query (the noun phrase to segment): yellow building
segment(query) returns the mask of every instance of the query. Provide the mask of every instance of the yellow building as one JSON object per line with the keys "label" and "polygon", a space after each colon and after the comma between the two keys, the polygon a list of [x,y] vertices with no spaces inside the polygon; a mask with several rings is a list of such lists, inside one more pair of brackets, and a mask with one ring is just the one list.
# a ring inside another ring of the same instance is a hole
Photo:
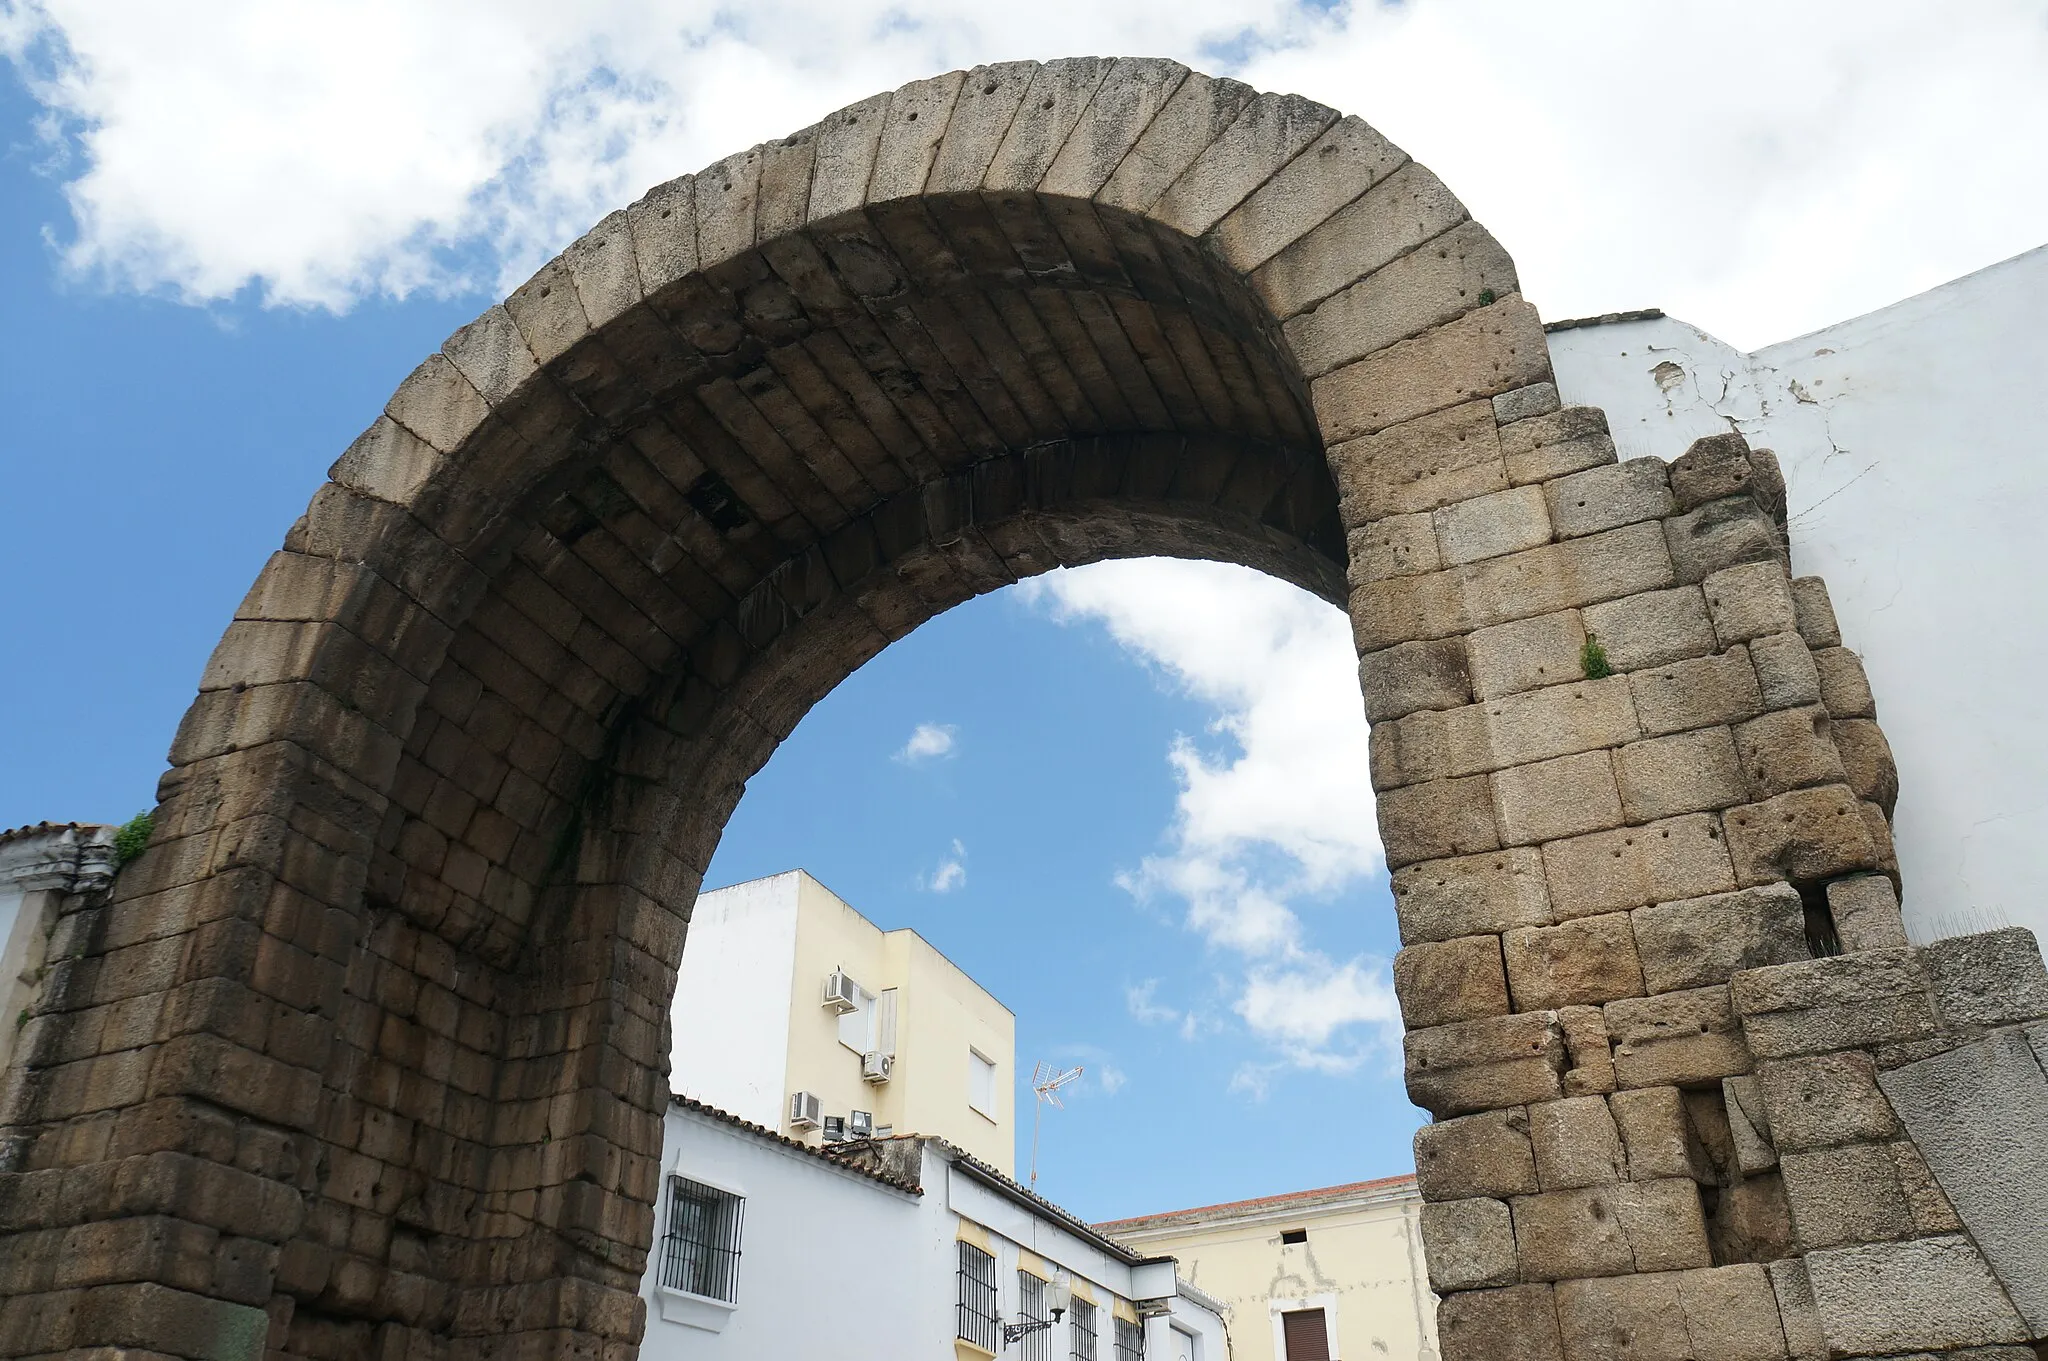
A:
{"label": "yellow building", "polygon": [[1115,1221],[1095,1226],[1101,1233],[1142,1252],[1174,1256],[1181,1277],[1223,1305],[1233,1361],[1436,1361],[1435,1297],[1428,1287],[1419,1224],[1420,1195],[1411,1175]]}
{"label": "yellow building", "polygon": [[870,1133],[940,1137],[1007,1174],[1014,1169],[1014,1015],[913,930],[882,930],[802,870],[795,870],[701,894],[693,910],[672,1013],[675,1041],[672,1086],[679,1093],[811,1144]]}

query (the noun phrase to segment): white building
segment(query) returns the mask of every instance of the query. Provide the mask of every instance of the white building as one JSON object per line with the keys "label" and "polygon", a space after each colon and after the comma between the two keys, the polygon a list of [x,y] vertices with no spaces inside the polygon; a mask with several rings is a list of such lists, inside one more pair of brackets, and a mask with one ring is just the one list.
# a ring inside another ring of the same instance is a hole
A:
{"label": "white building", "polygon": [[42,824],[0,831],[0,1074],[7,1072],[19,1030],[17,1020],[27,1014],[37,996],[53,930],[67,897],[105,890],[116,871],[115,828],[99,824]]}
{"label": "white building", "polygon": [[[936,1138],[897,1138],[815,1147],[679,1096],[664,1121],[662,1192],[642,1295],[649,1307],[641,1356],[651,1361],[827,1357],[835,1361],[1066,1361],[1067,1357],[1106,1361],[1228,1361],[1228,1344],[1218,1305],[1176,1279],[1173,1258],[1142,1254],[1107,1238],[957,1147]],[[1005,1324],[1047,1319],[1063,1297],[1067,1301],[1057,1322],[1006,1339]]]}

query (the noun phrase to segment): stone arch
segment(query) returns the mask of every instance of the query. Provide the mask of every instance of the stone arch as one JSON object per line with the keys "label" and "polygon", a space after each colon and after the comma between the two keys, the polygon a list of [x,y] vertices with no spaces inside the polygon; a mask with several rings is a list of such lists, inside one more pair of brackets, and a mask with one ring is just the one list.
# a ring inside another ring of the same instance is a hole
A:
{"label": "stone arch", "polygon": [[[1412,1093],[1441,1118],[1420,1150],[1450,1355],[1510,1336],[1556,1337],[1563,1280],[1636,1276],[1658,1291],[1695,1262],[1679,1176],[1627,1180],[1628,1263],[1584,1209],[1533,1152],[1527,1186],[1472,1166],[1490,1143],[1528,1149],[1528,1108],[1597,1144],[1615,1087],[1672,1093],[1751,1069],[1730,974],[1805,954],[1786,934],[1787,894],[1889,869],[1881,735],[1862,737],[1858,770],[1828,728],[1870,719],[1816,584],[1789,584],[1767,460],[1725,440],[1682,467],[1618,465],[1597,412],[1558,408],[1541,329],[1504,252],[1435,178],[1354,117],[1154,60],[1000,64],[914,83],[660,187],[604,221],[426,360],[340,461],[236,613],[175,741],[152,845],[105,900],[78,904],[7,1094],[0,1226],[16,1236],[0,1351],[48,1354],[122,1343],[187,1356],[630,1356],[655,1192],[667,1005],[699,876],[745,781],[815,700],[890,641],[956,602],[1054,565],[1153,552],[1221,558],[1280,574],[1351,609],[1402,926]],[[1654,981],[1631,912],[1718,894],[1668,917]],[[1713,1282],[1778,1327],[1777,1295],[1741,1273]],[[1573,672],[1594,610],[1615,677]],[[1898,915],[1863,888],[1865,944],[1892,943]]]}

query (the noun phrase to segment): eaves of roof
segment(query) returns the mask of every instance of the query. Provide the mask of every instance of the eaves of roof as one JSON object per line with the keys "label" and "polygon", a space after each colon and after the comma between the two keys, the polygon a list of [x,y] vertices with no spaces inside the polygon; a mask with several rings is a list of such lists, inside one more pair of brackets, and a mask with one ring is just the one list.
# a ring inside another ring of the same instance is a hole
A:
{"label": "eaves of roof", "polygon": [[921,1196],[924,1188],[915,1180],[900,1177],[879,1169],[864,1167],[835,1156],[831,1149],[812,1146],[718,1108],[677,1093],[671,1097],[675,1106],[743,1131],[757,1138],[814,1159],[836,1168],[906,1193]]}

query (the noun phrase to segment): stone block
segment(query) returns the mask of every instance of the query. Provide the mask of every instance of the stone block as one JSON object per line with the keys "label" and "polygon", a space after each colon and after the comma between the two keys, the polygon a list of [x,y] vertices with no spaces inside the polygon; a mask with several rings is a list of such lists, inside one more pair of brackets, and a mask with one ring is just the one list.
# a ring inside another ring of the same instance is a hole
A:
{"label": "stone block", "polygon": [[1467,402],[1400,423],[1375,434],[1333,445],[1327,454],[1340,499],[1340,512],[1346,524],[1360,524],[1398,514],[1434,511],[1438,507],[1501,491],[1509,486],[1490,402]]}
{"label": "stone block", "polygon": [[1945,1236],[1809,1252],[1803,1261],[1832,1356],[1859,1356],[1927,1350],[1941,1352],[1966,1347],[2027,1342],[2029,1333],[1976,1248],[1963,1236]]}
{"label": "stone block", "polygon": [[1654,458],[1642,458],[1582,471],[1545,483],[1542,489],[1549,505],[1550,519],[1559,538],[1573,538],[1647,520],[1660,519],[1673,511],[1665,464]]}
{"label": "stone block", "polygon": [[1692,585],[1666,590],[1650,591],[1588,607],[1583,613],[1583,626],[1598,638],[1612,668],[1621,673],[1706,655],[1716,650],[1716,640],[1700,586]]}
{"label": "stone block", "polygon": [[1384,851],[1390,870],[1423,861],[1463,856],[1499,848],[1500,842],[1494,819],[1491,777],[1483,775],[1459,779],[1438,780],[1380,794],[1376,804]]}
{"label": "stone block", "polygon": [[1605,1186],[1545,1192],[1511,1201],[1520,1275],[1525,1281],[1554,1281],[1587,1277],[1624,1275],[1635,1269],[1635,1259],[1620,1216],[1620,1186]]}
{"label": "stone block", "polygon": [[[1399,719],[1372,724],[1368,735],[1369,771],[1374,790],[1385,791],[1447,777],[1454,772],[1446,714],[1471,716],[1472,709],[1446,711],[1423,710]],[[1483,762],[1456,773],[1471,773],[1491,769]],[[1468,728],[1473,725],[1460,723],[1454,726]]]}
{"label": "stone block", "polygon": [[1468,627],[1476,628],[1574,607],[1582,607],[1672,585],[1670,558],[1655,524],[1641,524],[1540,547],[1462,567],[1456,573],[1459,600]]}
{"label": "stone block", "polygon": [[1712,574],[1701,583],[1720,646],[1724,648],[1759,637],[1785,633],[1795,628],[1796,619],[1788,577],[1781,563],[1773,560],[1740,564]]}
{"label": "stone block", "polygon": [[1795,1258],[1770,1262],[1766,1267],[1773,1292],[1776,1297],[1790,1361],[1828,1361],[1827,1345],[1803,1261]]}
{"label": "stone block", "polygon": [[1866,874],[1831,881],[1826,888],[1827,903],[1842,949],[1847,952],[1903,947],[1909,943],[1904,927],[1898,898],[1891,880],[1883,874]]}
{"label": "stone block", "polygon": [[1821,1150],[1781,1153],[1781,1171],[1801,1248],[1808,1252],[1821,1248],[1909,1238],[1916,1229],[1888,1149],[1884,1144],[1851,1144]]}
{"label": "stone block", "polygon": [[1713,1264],[1698,1183],[1689,1177],[1627,1183],[1619,1188],[1618,1200],[1624,1230],[1629,1240],[1636,1270],[1645,1272],[1676,1271],[1707,1267]]}
{"label": "stone block", "polygon": [[1671,477],[1675,496],[1681,508],[1689,510],[1708,502],[1734,496],[1749,495],[1754,473],[1748,441],[1740,433],[1732,431],[1695,440],[1671,465]]}
{"label": "stone block", "polygon": [[1717,1262],[1766,1262],[1792,1255],[1799,1249],[1781,1176],[1775,1169],[1759,1175],[1741,1178],[1721,1188],[1707,1229]]}
{"label": "stone block", "polygon": [[1716,1179],[1712,1165],[1693,1127],[1682,1093],[1673,1085],[1617,1091],[1608,1100],[1624,1145],[1628,1180],[1641,1181],[1683,1177],[1709,1184]]}
{"label": "stone block", "polygon": [[1736,886],[1733,871],[1717,817],[1703,813],[1552,842],[1543,847],[1542,854],[1552,910],[1560,920],[1731,890]]}
{"label": "stone block", "polygon": [[1803,903],[1798,893],[1785,883],[1643,907],[1630,914],[1648,993],[1655,994],[1725,983],[1738,971],[1806,959]]}
{"label": "stone block", "polygon": [[1599,1004],[1643,994],[1643,977],[1627,913],[1618,913],[1577,919],[1560,925],[1513,930],[1502,937],[1510,991],[1518,1011],[1540,1011],[1575,1005]]}
{"label": "stone block", "polygon": [[1618,826],[1624,818],[1608,752],[1591,751],[1499,771],[1492,778],[1499,833],[1505,845],[1519,845],[1570,837]]}
{"label": "stone block", "polygon": [[1501,1289],[1456,1293],[1442,1299],[1437,1306],[1437,1333],[1443,1361],[1565,1361],[1552,1289],[1549,1285],[1523,1285]]}
{"label": "stone block", "polygon": [[1748,645],[1765,709],[1784,709],[1820,703],[1819,677],[1810,649],[1797,633],[1780,633],[1752,639]]}
{"label": "stone block", "polygon": [[1616,1088],[1611,1051],[1603,1014],[1599,1006],[1566,1006],[1558,1010],[1559,1022],[1564,1034],[1569,1065],[1564,1075],[1564,1089],[1568,1097],[1611,1092]]}
{"label": "stone block", "polygon": [[1466,636],[1465,643],[1474,696],[1481,701],[1577,680],[1582,677],[1581,657],[1585,636],[1579,610],[1567,610],[1482,629]]}
{"label": "stone block", "polygon": [[1631,743],[1615,752],[1615,773],[1622,804],[1629,822],[1640,824],[1682,814],[1714,810],[1745,802],[1750,795],[1730,728],[1717,726]]}
{"label": "stone block", "polygon": [[1784,561],[1785,553],[1779,528],[1766,512],[1748,497],[1733,497],[1706,503],[1691,511],[1662,522],[1678,582],[1701,582],[1718,571],[1743,563]]}
{"label": "stone block", "polygon": [[1560,407],[1559,397],[1554,383],[1545,382],[1498,395],[1492,399],[1497,423],[1503,426],[1556,412]]}
{"label": "stone block", "polygon": [[1518,927],[1544,925],[1553,921],[1540,853],[1534,848],[1523,847],[1465,857],[1410,865],[1392,872],[1391,884],[1402,940],[1409,944],[1480,934],[1495,934]]}
{"label": "stone block", "polygon": [[[1899,1184],[1911,1210],[1916,1237],[1963,1232],[1965,1227],[1916,1145],[1909,1140],[1901,1140],[1887,1146],[1898,1177]],[[2017,1301],[2022,1301],[2022,1291],[2008,1286],[2008,1294]],[[2029,1307],[2022,1309],[2031,1323],[2037,1321],[2034,1309]],[[1990,1246],[1980,1241],[1980,1248],[1995,1256]]]}
{"label": "stone block", "polygon": [[1553,1014],[1537,1013],[1485,1019],[1408,1032],[1404,1037],[1406,1079],[1410,1098],[1436,1116],[1460,1115],[1561,1097],[1561,1075],[1567,1060],[1562,1033]]}
{"label": "stone block", "polygon": [[1834,743],[1831,722],[1824,708],[1817,707],[1772,711],[1735,728],[1735,740],[1752,799],[1768,799],[1791,790],[1814,786],[1846,783],[1846,773]]}
{"label": "stone block", "polygon": [[1290,350],[1305,376],[1312,379],[1334,367],[1374,353],[1456,318],[1485,290],[1506,297],[1519,289],[1514,268],[1505,250],[1483,226],[1468,220],[1416,250],[1396,259],[1289,321],[1283,327]]}
{"label": "stone block", "polygon": [[1626,1161],[1615,1122],[1603,1096],[1589,1095],[1529,1106],[1528,1116],[1530,1140],[1534,1150],[1540,1188],[1549,1191],[1618,1184],[1623,1178]]}
{"label": "stone block", "polygon": [[1543,481],[1616,461],[1616,455],[1603,410],[1591,407],[1565,407],[1553,413],[1503,426],[1502,445],[1511,481],[1518,485]]}
{"label": "stone block", "polygon": [[[1350,530],[1348,538],[1349,559],[1348,578],[1352,585],[1439,570],[1443,566],[1430,513],[1390,515]],[[1816,677],[1814,703],[1818,700]]]}
{"label": "stone block", "polygon": [[1725,653],[1664,664],[1629,674],[1638,715],[1645,735],[1655,736],[1713,725],[1740,723],[1756,716],[1763,708],[1760,690],[1746,647],[1738,646]]}
{"label": "stone block", "polygon": [[1988,1027],[2018,1023],[2048,1016],[2048,972],[2032,931],[2017,927],[1942,939],[1920,950],[1920,966],[1929,979],[1940,1014],[1953,1027]]}
{"label": "stone block", "polygon": [[[1312,380],[1311,397],[1319,427],[1331,443],[1373,433],[1430,412],[1551,379],[1548,347],[1535,309],[1516,294]],[[1484,410],[1488,427],[1493,424],[1490,402]]]}
{"label": "stone block", "polygon": [[1518,487],[1453,503],[1433,511],[1433,524],[1446,566],[1469,563],[1527,549],[1549,542],[1552,528],[1541,488]]}
{"label": "stone block", "polygon": [[[1738,973],[1730,983],[1750,1046],[1759,1058],[1782,1058],[1925,1039],[1936,1032],[1936,1018],[1911,949],[1893,949],[1775,966]],[[1783,1124],[1773,1107],[1774,1129]]]}
{"label": "stone block", "polygon": [[1278,252],[1251,275],[1251,283],[1276,317],[1288,318],[1447,231],[1467,217],[1463,205],[1428,169],[1410,161],[1337,211],[1309,233]]}
{"label": "stone block", "polygon": [[1889,820],[1894,810],[1899,788],[1899,776],[1892,752],[1880,726],[1872,719],[1847,719],[1834,722],[1831,727],[1831,735],[1849,786],[1861,801],[1878,806]]}
{"label": "stone block", "polygon": [[1502,1198],[1535,1193],[1540,1187],[1525,1111],[1518,1107],[1445,1120],[1420,1127],[1413,1140],[1418,1188],[1426,1200],[1441,1201],[1480,1197]]}
{"label": "stone block", "polygon": [[1617,1276],[1564,1282],[1557,1286],[1557,1313],[1567,1361],[1693,1361],[1694,1355],[1674,1274]]}
{"label": "stone block", "polygon": [[1860,657],[1848,648],[1836,647],[1814,650],[1813,657],[1819,676],[1823,704],[1834,719],[1875,718],[1875,702]]}
{"label": "stone block", "polygon": [[1751,1072],[1752,1060],[1726,987],[1710,987],[1609,1003],[1604,1010],[1609,1033],[1613,1039],[1617,1084],[1623,1088],[1700,1083]]}
{"label": "stone block", "polygon": [[1368,722],[1381,723],[1423,710],[1451,709],[1471,703],[1472,695],[1463,639],[1453,638],[1404,643],[1362,656],[1359,674]]}
{"label": "stone block", "polygon": [[1787,1355],[1787,1344],[1778,1302],[1765,1267],[1754,1262],[1683,1272],[1677,1278],[1678,1294],[1694,1361],[1782,1361]]}
{"label": "stone block", "polygon": [[1510,1013],[1499,936],[1475,934],[1446,941],[1413,945],[1399,952],[1393,964],[1393,977],[1405,1024],[1411,1027],[1428,1027],[1491,1016]]}
{"label": "stone block", "polygon": [[1515,1285],[1518,1281],[1516,1246],[1508,1204],[1496,1199],[1469,1199],[1423,1204],[1419,1213],[1431,1287],[1440,1293]]}
{"label": "stone block", "polygon": [[2008,1030],[1880,1075],[1878,1081],[1910,1133],[1915,1146],[2036,1338],[2048,1334],[2048,1176],[2048,1081],[2022,1032]]}
{"label": "stone block", "polygon": [[1754,1076],[1725,1078],[1722,1084],[1722,1099],[1728,1123],[1737,1168],[1746,1177],[1754,1177],[1777,1166],[1779,1157],[1772,1141],[1767,1111],[1758,1081]]}
{"label": "stone block", "polygon": [[1723,824],[1737,881],[1744,886],[1778,881],[1805,882],[1824,880],[1876,867],[1880,862],[1880,852],[1853,792],[1840,784],[1791,791],[1761,802],[1732,809],[1723,814]]}
{"label": "stone block", "polygon": [[1791,586],[1795,609],[1797,631],[1811,649],[1821,649],[1841,646],[1842,640],[1825,581],[1817,575],[1793,579]]}

